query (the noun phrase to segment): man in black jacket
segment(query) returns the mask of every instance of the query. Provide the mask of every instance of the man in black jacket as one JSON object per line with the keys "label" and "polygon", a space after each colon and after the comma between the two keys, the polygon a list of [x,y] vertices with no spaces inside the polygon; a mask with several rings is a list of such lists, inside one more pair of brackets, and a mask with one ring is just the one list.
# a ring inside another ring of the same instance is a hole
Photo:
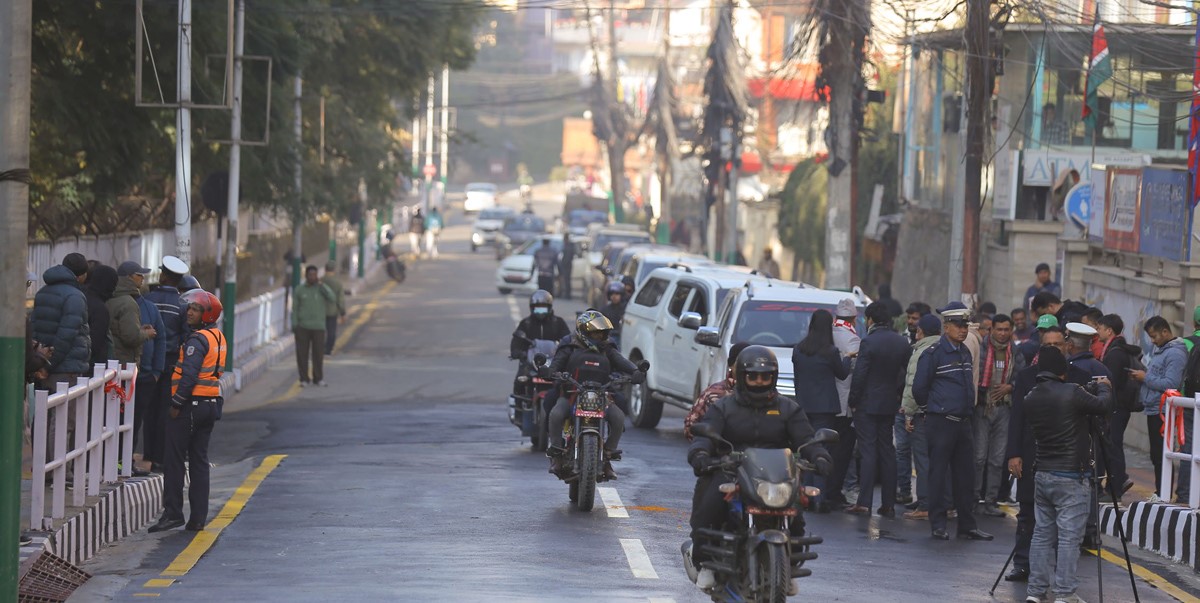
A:
{"label": "man in black jacket", "polygon": [[[805,413],[795,401],[777,392],[778,365],[774,353],[765,347],[751,345],[739,354],[734,365],[735,393],[718,401],[708,409],[702,422],[740,451],[749,448],[797,448],[812,439],[814,431]],[[726,480],[714,479],[709,481],[697,498],[692,510],[690,524],[695,540],[695,531],[702,528],[719,529],[728,513],[728,504],[719,488]],[[697,436],[688,450],[688,460],[698,478],[711,473],[715,470],[716,443],[707,437]],[[815,465],[818,474],[825,476],[833,470],[833,459],[821,445],[815,444],[801,449],[800,454]],[[713,572],[707,569],[700,572],[696,582],[702,589],[715,585]],[[791,524],[794,532],[803,531],[803,522],[797,521]],[[698,550],[693,553],[694,560],[704,560],[703,552]]]}
{"label": "man in black jacket", "polygon": [[553,311],[553,296],[545,290],[538,290],[532,294],[529,301],[530,315],[522,319],[513,334],[510,344],[510,358],[520,361],[513,386],[513,394],[518,395],[527,395],[528,384],[518,380],[527,373],[530,367],[527,366],[527,353],[535,340],[545,340],[557,343],[570,335],[570,330],[566,322]]}
{"label": "man in black jacket", "polygon": [[897,459],[893,436],[893,427],[903,391],[907,366],[912,350],[906,339],[892,329],[892,318],[886,305],[881,302],[873,302],[866,307],[865,314],[868,326],[868,334],[861,342],[851,381],[851,389],[848,401],[856,430],[860,457],[859,480],[860,491],[856,504],[846,509],[847,514],[870,515],[875,483],[878,478],[881,488],[881,506],[877,512],[882,516],[892,518],[895,514],[897,471]]}
{"label": "man in black jacket", "polygon": [[1058,348],[1043,348],[1039,354],[1037,384],[1024,399],[1024,410],[1035,440],[1037,473],[1034,493],[1036,522],[1030,554],[1030,572],[1026,601],[1038,602],[1053,593],[1055,600],[1073,600],[1078,585],[1077,570],[1079,551],[1087,521],[1093,471],[1089,417],[1107,414],[1111,396],[1109,379],[1097,376],[1087,389],[1066,381],[1069,364]]}
{"label": "man in black jacket", "polygon": [[1140,358],[1142,351],[1140,347],[1127,343],[1122,335],[1124,324],[1122,318],[1116,314],[1109,314],[1099,318],[1097,328],[1098,336],[1103,345],[1101,360],[1109,371],[1112,383],[1113,399],[1112,411],[1109,416],[1108,443],[1106,447],[1108,454],[1108,478],[1119,487],[1118,497],[1128,491],[1133,485],[1128,476],[1124,448],[1124,434],[1133,412],[1141,412],[1143,406],[1138,398],[1140,384],[1129,377],[1129,370],[1141,368]]}
{"label": "man in black jacket", "polygon": [[[1033,456],[1036,450],[1032,431],[1024,414],[1024,399],[1036,384],[1036,376],[1040,370],[1037,365],[1042,347],[1033,357],[1035,362],[1017,373],[1015,378],[1006,451],[1009,472],[1017,481],[1017,501],[1019,505],[1016,530],[1017,541],[1012,570],[1005,578],[1009,581],[1024,581],[1028,579],[1030,546],[1034,528],[1034,480],[1036,472]],[[1065,335],[1059,328],[1041,330],[1041,339],[1045,344],[1044,348],[1054,348],[1062,352],[1066,349]],[[1083,385],[1090,381],[1090,375],[1082,369],[1068,365],[1067,382]]]}

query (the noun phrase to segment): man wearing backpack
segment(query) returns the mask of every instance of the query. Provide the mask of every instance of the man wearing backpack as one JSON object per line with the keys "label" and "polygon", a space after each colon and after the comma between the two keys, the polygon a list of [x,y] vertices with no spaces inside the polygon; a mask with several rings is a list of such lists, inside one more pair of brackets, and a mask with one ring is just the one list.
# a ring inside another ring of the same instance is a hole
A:
{"label": "man wearing backpack", "polygon": [[1134,485],[1129,478],[1124,450],[1124,434],[1132,413],[1142,411],[1142,406],[1138,396],[1139,384],[1128,375],[1132,370],[1144,371],[1145,367],[1140,360],[1142,351],[1140,347],[1127,343],[1122,335],[1124,323],[1118,314],[1107,314],[1098,319],[1096,329],[1101,346],[1100,359],[1108,369],[1111,376],[1114,401],[1109,419],[1108,443],[1109,478],[1119,485],[1118,496],[1122,495]]}

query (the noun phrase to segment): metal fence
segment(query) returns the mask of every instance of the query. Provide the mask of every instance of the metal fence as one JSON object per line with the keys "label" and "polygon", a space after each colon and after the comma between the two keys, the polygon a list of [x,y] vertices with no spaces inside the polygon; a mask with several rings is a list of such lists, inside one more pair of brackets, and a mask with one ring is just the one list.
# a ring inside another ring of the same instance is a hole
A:
{"label": "metal fence", "polygon": [[[1161,471],[1161,488],[1166,492],[1159,492],[1158,496],[1163,500],[1169,501],[1173,491],[1173,480],[1176,469],[1174,461],[1188,461],[1180,466],[1180,471],[1188,471],[1190,478],[1190,488],[1187,501],[1179,500],[1180,505],[1185,503],[1192,509],[1200,508],[1200,457],[1192,439],[1196,434],[1200,434],[1200,413],[1193,412],[1200,404],[1200,392],[1194,397],[1168,397],[1163,409],[1163,453]],[[1192,443],[1192,452],[1183,452],[1180,440]],[[1192,410],[1191,425],[1186,422],[1186,410]]]}
{"label": "metal fence", "polygon": [[[84,507],[86,496],[99,496],[101,483],[115,482],[119,477],[131,477],[133,461],[133,401],[137,370],[136,364],[128,364],[122,369],[117,361],[109,361],[108,366],[97,364],[91,377],[80,377],[74,385],[59,382],[54,393],[35,389],[32,434],[32,475],[29,529],[51,529],[53,520],[65,517],[66,490],[73,490],[72,506]],[[48,475],[52,476],[50,516],[46,516],[45,501]],[[68,486],[68,465],[72,465],[71,482]]]}
{"label": "metal fence", "polygon": [[245,355],[263,345],[272,342],[288,330],[288,318],[286,290],[282,287],[238,304],[235,309],[235,325],[233,354],[234,362],[241,362]]}

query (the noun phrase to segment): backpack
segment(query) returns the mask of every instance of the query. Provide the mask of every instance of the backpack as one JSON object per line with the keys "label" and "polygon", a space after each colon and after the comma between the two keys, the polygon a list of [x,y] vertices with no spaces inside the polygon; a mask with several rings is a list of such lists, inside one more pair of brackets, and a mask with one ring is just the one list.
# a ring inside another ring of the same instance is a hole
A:
{"label": "backpack", "polygon": [[1191,396],[1200,390],[1200,336],[1192,335],[1184,338],[1192,343],[1185,368],[1182,386],[1184,396]]}
{"label": "backpack", "polygon": [[[1125,410],[1132,412],[1142,412],[1144,409],[1139,397],[1139,392],[1141,387],[1140,383],[1127,377],[1121,399],[1126,400]],[[1140,355],[1136,355],[1131,351],[1126,351],[1129,358],[1129,369],[1144,371],[1145,367],[1144,363],[1140,360]]]}

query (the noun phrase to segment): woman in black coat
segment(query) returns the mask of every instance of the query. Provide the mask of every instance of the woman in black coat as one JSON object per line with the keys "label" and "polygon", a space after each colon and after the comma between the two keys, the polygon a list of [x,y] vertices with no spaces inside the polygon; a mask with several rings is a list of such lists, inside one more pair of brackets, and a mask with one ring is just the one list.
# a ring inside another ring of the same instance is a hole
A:
{"label": "woman in black coat", "polygon": [[[834,418],[841,410],[836,382],[849,376],[849,358],[843,358],[834,344],[832,335],[833,315],[824,309],[813,312],[806,337],[794,347],[792,358],[797,401],[807,416],[814,429],[834,428]],[[807,485],[815,485],[824,491],[824,478],[806,473],[805,480]],[[823,493],[817,502],[817,510],[826,513],[829,509]],[[838,497],[841,493],[830,493]]]}

